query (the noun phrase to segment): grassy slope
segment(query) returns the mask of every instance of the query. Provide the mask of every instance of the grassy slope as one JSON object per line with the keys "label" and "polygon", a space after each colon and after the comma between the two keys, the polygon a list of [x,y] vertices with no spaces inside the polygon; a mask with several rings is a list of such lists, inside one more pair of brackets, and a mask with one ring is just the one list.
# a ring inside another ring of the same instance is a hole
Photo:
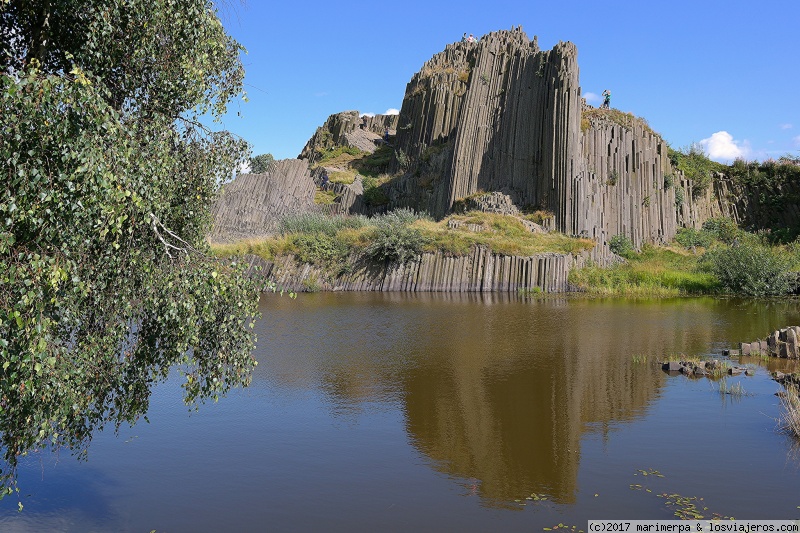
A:
{"label": "grassy slope", "polygon": [[[460,256],[469,254],[473,246],[486,246],[494,252],[509,255],[530,255],[547,252],[578,254],[595,246],[592,240],[575,238],[556,233],[534,234],[527,230],[518,219],[494,214],[473,212],[450,217],[461,222],[483,226],[483,231],[473,232],[466,228],[448,228],[448,219],[438,222],[427,219],[415,220],[408,225],[420,234],[424,250],[430,252],[440,250],[449,255]],[[354,223],[348,227],[310,227],[302,230],[286,232],[282,235],[263,239],[245,240],[230,244],[213,244],[212,249],[216,255],[225,257],[234,255],[253,254],[271,260],[278,256],[292,254],[304,256],[302,248],[305,244],[305,239],[300,239],[301,235],[316,235],[319,241],[329,238],[338,245],[343,245],[349,251],[359,251],[369,246],[375,230],[374,220],[361,217],[353,217]],[[327,235],[322,240],[318,235]]]}
{"label": "grassy slope", "polygon": [[570,272],[570,282],[589,294],[615,296],[641,296],[664,297],[715,293],[719,291],[719,283],[713,275],[704,271],[700,256],[677,247],[659,247],[645,246],[640,254],[630,254],[626,262],[607,268],[592,266]]}

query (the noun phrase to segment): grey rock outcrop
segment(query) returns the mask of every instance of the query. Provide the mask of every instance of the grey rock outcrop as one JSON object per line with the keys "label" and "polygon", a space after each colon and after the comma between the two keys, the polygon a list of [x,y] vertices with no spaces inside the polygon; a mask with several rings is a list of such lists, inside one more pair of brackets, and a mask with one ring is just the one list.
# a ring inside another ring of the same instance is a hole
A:
{"label": "grey rock outcrop", "polygon": [[250,262],[262,266],[260,274],[273,281],[280,287],[297,291],[307,290],[312,287],[317,290],[340,291],[459,292],[512,292],[537,288],[544,292],[566,292],[570,289],[567,280],[570,269],[584,265],[591,255],[585,253],[578,256],[550,253],[524,257],[500,255],[478,246],[469,255],[456,257],[448,256],[442,253],[427,253],[405,264],[378,265],[352,257],[347,273],[335,276],[311,265],[298,263],[291,257],[283,257],[272,263],[253,257]]}
{"label": "grey rock outcrop", "polygon": [[287,215],[314,211],[318,209],[314,202],[316,187],[305,161],[288,159],[274,162],[266,174],[240,174],[231,182],[223,186],[221,193],[211,209],[213,221],[209,239],[213,242],[230,242],[269,235],[274,232],[280,219]]}
{"label": "grey rock outcrop", "polygon": [[[545,52],[520,29],[489,33],[477,43],[453,43],[427,61],[407,86],[394,141],[395,152],[409,159],[405,174],[384,187],[392,207],[407,207],[427,211],[438,218],[450,212],[455,204],[479,192],[505,194],[517,209],[539,209],[553,213],[552,230],[596,239],[604,248],[611,236],[626,234],[638,249],[643,243],[669,242],[681,226],[700,225],[707,218],[725,211],[710,198],[694,200],[688,192],[692,185],[671,167],[666,143],[641,120],[617,110],[604,111],[587,109],[581,95],[576,47],[571,42],[561,42]],[[326,126],[334,137],[342,117]],[[355,124],[353,111],[345,123]],[[402,170],[395,160],[395,170]]]}
{"label": "grey rock outcrop", "polygon": [[306,160],[310,166],[316,163],[320,150],[326,150],[341,146],[354,147],[366,152],[373,152],[380,141],[386,129],[390,129],[390,134],[394,135],[399,117],[395,115],[360,116],[359,111],[346,111],[331,115],[322,126],[320,126],[306,144],[297,159]]}
{"label": "grey rock outcrop", "polygon": [[767,355],[775,357],[794,359],[800,359],[800,326],[789,326],[789,327],[777,330],[768,335],[766,339],[756,341],[749,343],[739,343],[740,349],[742,355]]}

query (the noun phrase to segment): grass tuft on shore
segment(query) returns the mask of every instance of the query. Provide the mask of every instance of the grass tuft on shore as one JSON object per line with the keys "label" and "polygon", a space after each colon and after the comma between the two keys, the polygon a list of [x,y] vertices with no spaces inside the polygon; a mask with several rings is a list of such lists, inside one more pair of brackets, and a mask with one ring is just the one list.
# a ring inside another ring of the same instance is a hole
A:
{"label": "grass tuft on shore", "polygon": [[676,247],[658,247],[644,245],[641,253],[629,254],[626,262],[606,268],[591,266],[574,270],[570,274],[569,281],[580,290],[589,294],[604,296],[648,297],[671,297],[714,293],[719,291],[719,283],[714,275],[704,270],[697,255]]}

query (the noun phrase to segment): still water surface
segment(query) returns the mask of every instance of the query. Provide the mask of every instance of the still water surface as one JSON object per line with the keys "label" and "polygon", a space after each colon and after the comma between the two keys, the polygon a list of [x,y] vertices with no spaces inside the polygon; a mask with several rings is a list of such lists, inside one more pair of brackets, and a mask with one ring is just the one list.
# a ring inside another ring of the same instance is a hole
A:
{"label": "still water surface", "polygon": [[[262,300],[256,371],[252,386],[189,414],[181,402],[178,378],[155,387],[148,423],[96,436],[85,463],[66,455],[30,458],[20,471],[23,513],[13,497],[0,502],[0,531],[474,531],[537,531],[561,523],[585,529],[588,518],[671,519],[674,511],[659,494],[697,496],[700,511],[748,519],[800,518],[800,455],[792,439],[775,431],[779,390],[762,361],[748,360],[758,368],[755,377],[730,378],[729,384],[740,382],[748,394],[738,399],[720,394],[710,380],[665,375],[652,361],[677,352],[693,356],[717,353],[733,341],[752,340],[782,326],[800,324],[797,302],[755,302],[707,299],[632,301],[559,298],[531,299],[498,295],[304,294],[296,300],[269,295]],[[664,476],[642,475],[653,468]],[[544,501],[525,500],[534,493]]]}

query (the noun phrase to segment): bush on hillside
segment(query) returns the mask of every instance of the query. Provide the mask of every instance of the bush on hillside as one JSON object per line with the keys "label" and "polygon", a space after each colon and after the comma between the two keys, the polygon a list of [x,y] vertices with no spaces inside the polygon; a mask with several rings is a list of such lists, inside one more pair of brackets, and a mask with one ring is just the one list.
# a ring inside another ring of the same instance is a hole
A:
{"label": "bush on hillside", "polygon": [[623,257],[628,257],[636,253],[631,239],[624,235],[619,234],[612,237],[609,241],[609,247],[612,252]]}
{"label": "bush on hillside", "polygon": [[790,271],[792,261],[790,256],[780,253],[762,244],[746,242],[739,245],[720,248],[707,252],[706,259],[710,270],[719,280],[724,290],[731,293],[749,296],[767,296],[788,294],[795,289],[796,281],[796,274]]}
{"label": "bush on hillside", "polygon": [[726,217],[717,217],[706,220],[703,224],[702,230],[708,233],[709,236],[722,242],[728,244],[733,244],[737,239],[743,235],[743,231],[739,229],[736,223],[733,219]]}
{"label": "bush on hillside", "polygon": [[713,241],[713,237],[709,232],[692,228],[680,228],[675,237],[675,241],[685,248],[699,247],[708,248]]}
{"label": "bush on hillside", "polygon": [[396,262],[403,264],[420,255],[423,251],[424,246],[428,243],[428,238],[418,230],[411,227],[399,217],[393,217],[391,213],[379,220],[374,231],[371,236],[371,243],[366,249],[366,253],[374,259],[381,261]]}

